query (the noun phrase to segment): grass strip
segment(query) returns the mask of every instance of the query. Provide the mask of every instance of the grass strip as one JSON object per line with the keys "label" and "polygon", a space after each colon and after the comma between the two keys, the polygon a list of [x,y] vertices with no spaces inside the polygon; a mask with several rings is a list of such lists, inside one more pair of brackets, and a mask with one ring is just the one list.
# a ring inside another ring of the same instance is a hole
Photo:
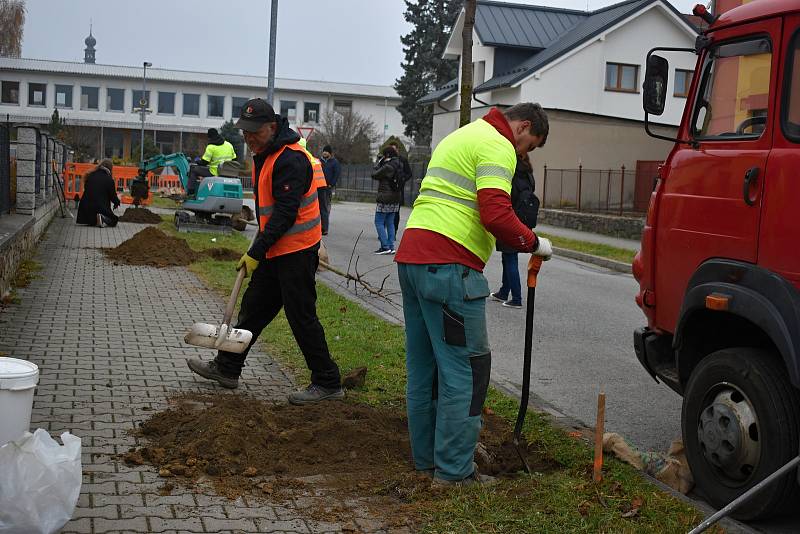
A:
{"label": "grass strip", "polygon": [[545,233],[536,233],[552,241],[553,246],[572,250],[630,264],[633,261],[636,251],[625,249],[603,244],[584,241],[557,236]]}
{"label": "grass strip", "polygon": [[[558,462],[563,468],[549,472],[505,481],[491,488],[470,488],[432,496],[413,504],[426,520],[423,532],[433,534],[460,532],[493,533],[546,532],[671,533],[686,532],[703,519],[695,509],[647,482],[632,467],[610,458],[606,460],[605,479],[600,483],[591,482],[592,451],[585,442],[567,435],[563,430],[551,424],[542,413],[529,412],[524,429],[525,437],[546,456]],[[343,372],[363,365],[369,368],[365,387],[348,392],[348,401],[405,409],[405,344],[403,328],[389,323],[375,316],[360,305],[345,298],[323,284],[318,284],[318,314],[325,329],[330,349]],[[309,373],[282,311],[260,337],[270,354],[293,371],[301,384],[309,380]],[[205,283],[222,294],[229,292],[235,277],[233,262],[203,260],[189,266]],[[491,387],[486,403],[494,412],[512,422],[516,415],[518,401]],[[209,234],[179,234],[198,250],[208,246]],[[230,246],[245,252],[248,240],[236,234]],[[622,516],[635,508],[639,509],[629,517]],[[718,527],[710,532],[722,532]]]}
{"label": "grass strip", "polygon": [[172,199],[167,197],[162,197],[158,195],[153,195],[151,192],[151,207],[163,208],[168,209],[177,209],[180,205]]}

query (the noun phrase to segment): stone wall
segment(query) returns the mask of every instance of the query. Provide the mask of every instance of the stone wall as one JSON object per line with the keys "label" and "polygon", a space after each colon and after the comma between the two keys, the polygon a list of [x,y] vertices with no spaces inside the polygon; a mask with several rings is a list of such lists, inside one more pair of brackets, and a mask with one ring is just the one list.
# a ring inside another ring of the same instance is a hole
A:
{"label": "stone wall", "polygon": [[580,213],[566,210],[540,209],[538,218],[538,222],[549,225],[607,235],[622,238],[639,240],[644,226],[644,217],[624,217],[586,213]]}

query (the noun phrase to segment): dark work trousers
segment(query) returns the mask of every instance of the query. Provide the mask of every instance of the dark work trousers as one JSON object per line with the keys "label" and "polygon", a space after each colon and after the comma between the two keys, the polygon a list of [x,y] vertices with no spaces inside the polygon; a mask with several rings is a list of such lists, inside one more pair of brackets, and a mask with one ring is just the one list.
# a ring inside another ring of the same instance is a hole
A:
{"label": "dark work trousers", "polygon": [[219,351],[216,360],[222,372],[227,375],[239,377],[248,353],[262,331],[276,316],[283,307],[293,334],[311,372],[311,383],[327,388],[339,388],[341,384],[339,368],[330,355],[323,328],[316,314],[316,303],[315,274],[319,261],[317,249],[308,249],[261,261],[258,268],[252,273],[250,282],[243,296],[236,328],[250,330],[254,336],[247,350],[241,354]]}
{"label": "dark work trousers", "polygon": [[[395,232],[398,233],[400,228],[400,210],[399,208],[395,215],[394,220]],[[399,205],[404,207],[405,203],[405,183],[400,190],[400,200]]]}
{"label": "dark work trousers", "polygon": [[329,227],[329,218],[331,207],[331,187],[325,187],[323,188],[318,188],[318,195],[321,218],[321,225],[323,234],[327,234]]}
{"label": "dark work trousers", "polygon": [[197,191],[200,181],[201,183],[203,177],[209,177],[213,175],[209,167],[198,165],[193,165],[190,170],[188,181],[188,186],[187,195],[195,195]]}

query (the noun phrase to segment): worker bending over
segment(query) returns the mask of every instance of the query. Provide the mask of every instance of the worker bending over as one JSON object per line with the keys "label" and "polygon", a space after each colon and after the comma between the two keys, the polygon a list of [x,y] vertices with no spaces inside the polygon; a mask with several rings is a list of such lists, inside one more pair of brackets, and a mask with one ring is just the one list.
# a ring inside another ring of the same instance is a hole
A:
{"label": "worker bending over", "polygon": [[250,347],[242,354],[220,351],[214,360],[206,363],[197,358],[187,361],[192,371],[227,388],[236,388],[248,352],[262,331],[283,308],[291,330],[311,372],[311,383],[306,389],[289,394],[289,402],[300,405],[344,397],[339,369],[330,355],[323,328],[316,314],[315,274],[319,261],[318,253],[321,237],[321,220],[311,157],[298,143],[300,136],[290,128],[287,119],[276,115],[272,107],[263,99],[252,99],[244,105],[236,125],[243,130],[245,141],[253,155],[253,176],[255,200],[258,212],[259,232],[250,249],[238,262],[237,269],[244,269],[251,280],[242,298],[238,320],[235,328],[249,330],[253,335]]}
{"label": "worker bending over", "polygon": [[223,138],[215,128],[210,128],[207,132],[207,136],[209,142],[201,159],[199,164],[191,167],[188,182],[188,189],[187,193],[190,197],[195,195],[199,184],[203,177],[218,176],[218,169],[220,164],[227,161],[231,161],[236,159],[236,154],[232,144]]}
{"label": "worker bending over", "polygon": [[492,478],[478,473],[473,459],[481,425],[480,417],[490,378],[491,358],[485,315],[485,300],[490,291],[482,271],[495,246],[495,237],[516,250],[549,258],[552,253],[550,241],[538,237],[516,217],[509,195],[518,157],[544,145],[549,129],[547,116],[539,104],[521,103],[501,112],[493,108],[486,116],[453,132],[440,142],[433,153],[396,256],[403,299],[406,334],[407,368],[407,406],[410,438],[415,468],[432,474],[434,485],[464,485],[490,482]]}

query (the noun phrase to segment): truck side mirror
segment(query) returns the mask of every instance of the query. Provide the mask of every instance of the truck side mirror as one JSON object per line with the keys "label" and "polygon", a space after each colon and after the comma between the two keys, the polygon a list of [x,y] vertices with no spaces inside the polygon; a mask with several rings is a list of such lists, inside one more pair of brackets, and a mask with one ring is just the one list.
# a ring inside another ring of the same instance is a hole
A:
{"label": "truck side mirror", "polygon": [[669,64],[667,60],[662,57],[655,55],[650,55],[647,60],[646,71],[643,87],[643,108],[647,113],[659,116],[663,114],[665,106],[669,73]]}

